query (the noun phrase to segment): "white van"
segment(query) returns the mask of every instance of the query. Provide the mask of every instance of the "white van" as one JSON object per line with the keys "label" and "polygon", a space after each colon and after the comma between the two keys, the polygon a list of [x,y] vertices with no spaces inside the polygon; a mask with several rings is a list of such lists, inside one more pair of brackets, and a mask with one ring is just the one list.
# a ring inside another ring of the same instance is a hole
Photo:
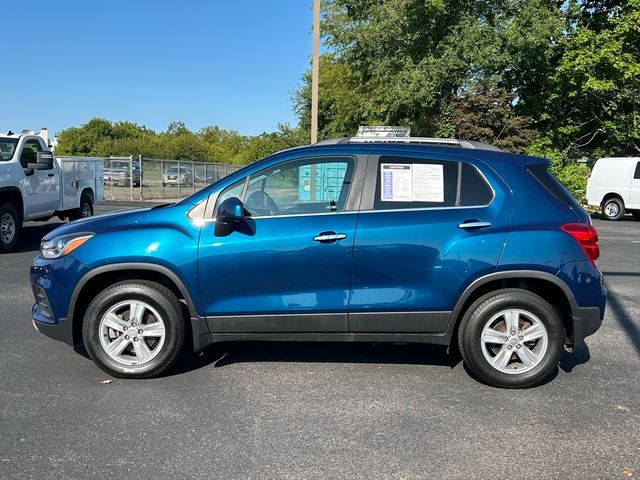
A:
{"label": "white van", "polygon": [[632,213],[636,219],[640,221],[640,158],[635,156],[630,158],[600,158],[595,164],[588,180],[586,196],[588,205],[601,208],[604,217],[609,220],[619,220],[627,213]]}

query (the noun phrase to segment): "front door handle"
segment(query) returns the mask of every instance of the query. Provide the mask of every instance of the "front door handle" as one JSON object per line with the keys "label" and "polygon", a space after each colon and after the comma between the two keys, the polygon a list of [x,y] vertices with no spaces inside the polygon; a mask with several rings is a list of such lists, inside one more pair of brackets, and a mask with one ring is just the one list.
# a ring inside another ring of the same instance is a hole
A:
{"label": "front door handle", "polygon": [[329,232],[323,232],[313,238],[313,240],[322,243],[334,243],[339,240],[342,240],[346,238],[346,234],[341,233]]}
{"label": "front door handle", "polygon": [[472,220],[474,221],[466,221],[458,225],[459,228],[464,229],[479,229],[488,227],[492,226],[490,222],[480,221]]}

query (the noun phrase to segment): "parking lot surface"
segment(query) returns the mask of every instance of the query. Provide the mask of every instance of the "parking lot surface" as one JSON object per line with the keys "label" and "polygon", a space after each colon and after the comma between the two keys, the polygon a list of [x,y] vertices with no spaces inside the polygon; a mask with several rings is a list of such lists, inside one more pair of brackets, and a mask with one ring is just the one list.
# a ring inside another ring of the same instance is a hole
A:
{"label": "parking lot surface", "polygon": [[[604,273],[609,295],[604,325],[577,353],[564,353],[556,378],[538,388],[514,391],[486,387],[469,376],[458,356],[449,356],[443,347],[416,345],[245,343],[216,345],[199,356],[185,355],[168,375],[158,379],[101,383],[108,378],[89,359],[33,330],[30,317],[32,297],[27,271],[42,236],[60,223],[31,224],[24,229],[18,251],[0,257],[0,478],[98,478],[339,479],[576,478],[585,479],[640,478],[640,223],[629,218],[619,222],[593,221],[600,233],[601,258],[597,264]],[[106,211],[112,207],[97,207],[98,213]]]}

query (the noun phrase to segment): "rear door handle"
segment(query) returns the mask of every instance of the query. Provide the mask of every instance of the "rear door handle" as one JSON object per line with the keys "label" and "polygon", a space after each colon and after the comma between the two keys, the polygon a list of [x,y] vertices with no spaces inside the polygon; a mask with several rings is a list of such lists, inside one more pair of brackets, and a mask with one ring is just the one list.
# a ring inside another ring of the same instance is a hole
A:
{"label": "rear door handle", "polygon": [[323,232],[313,238],[313,240],[322,243],[334,243],[339,240],[342,240],[346,238],[346,234],[341,233],[329,232]]}
{"label": "rear door handle", "polygon": [[458,225],[459,228],[464,229],[479,229],[488,227],[492,226],[490,222],[478,221],[467,221]]}
{"label": "rear door handle", "polygon": [[53,173],[49,173],[48,176],[49,177],[54,177],[55,175]]}

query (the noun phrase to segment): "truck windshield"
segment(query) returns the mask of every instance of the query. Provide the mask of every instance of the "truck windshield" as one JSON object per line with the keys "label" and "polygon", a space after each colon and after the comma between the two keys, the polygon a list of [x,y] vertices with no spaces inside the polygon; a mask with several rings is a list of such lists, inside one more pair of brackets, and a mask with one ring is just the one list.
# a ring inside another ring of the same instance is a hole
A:
{"label": "truck windshield", "polygon": [[0,138],[0,161],[6,161],[10,160],[13,156],[16,148],[17,143],[17,139],[4,138]]}

